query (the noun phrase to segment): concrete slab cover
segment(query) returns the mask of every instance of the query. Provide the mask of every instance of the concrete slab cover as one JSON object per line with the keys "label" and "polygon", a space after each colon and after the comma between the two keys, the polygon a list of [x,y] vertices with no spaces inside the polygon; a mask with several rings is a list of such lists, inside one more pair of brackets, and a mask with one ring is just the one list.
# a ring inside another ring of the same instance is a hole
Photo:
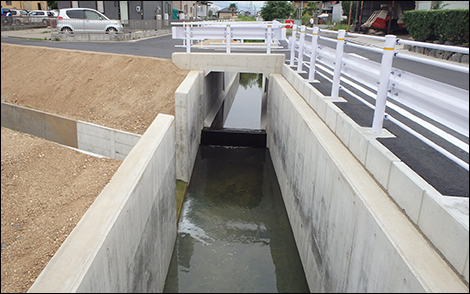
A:
{"label": "concrete slab cover", "polygon": [[172,62],[181,69],[188,70],[202,70],[207,73],[211,71],[234,72],[247,72],[262,73],[266,76],[272,73],[281,73],[285,58],[285,54],[264,54],[234,53],[188,53],[174,52],[172,55]]}

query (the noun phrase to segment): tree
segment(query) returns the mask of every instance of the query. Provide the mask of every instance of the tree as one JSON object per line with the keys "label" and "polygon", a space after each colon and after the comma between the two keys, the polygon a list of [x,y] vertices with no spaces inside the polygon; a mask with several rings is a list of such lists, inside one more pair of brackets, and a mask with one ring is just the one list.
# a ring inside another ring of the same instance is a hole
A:
{"label": "tree", "polygon": [[[315,12],[318,12],[319,8],[317,5],[317,3],[313,1],[309,1],[303,11],[302,15],[309,14],[311,18]],[[343,0],[342,2],[344,2]]]}
{"label": "tree", "polygon": [[443,4],[444,1],[437,1],[437,2],[432,8],[432,10],[437,10],[442,9],[446,6],[450,4],[449,3]]}
{"label": "tree", "polygon": [[318,12],[319,9],[316,2],[312,1],[310,1],[306,4],[308,5],[303,9],[302,14],[302,24],[306,25],[310,25],[309,20],[310,22],[310,18],[314,15],[314,13]]}
{"label": "tree", "polygon": [[47,6],[51,7],[49,8],[52,9],[58,9],[58,5],[57,1],[47,1]]}
{"label": "tree", "polygon": [[263,6],[260,11],[260,14],[265,21],[270,21],[276,19],[285,19],[289,18],[294,10],[293,4],[291,2],[287,1],[265,1],[264,5]]}
{"label": "tree", "polygon": [[231,3],[229,6],[229,10],[233,13],[237,11],[238,9],[237,5],[235,3]]}
{"label": "tree", "polygon": [[342,1],[341,3],[343,11],[343,13],[349,17],[349,13],[351,16],[350,24],[354,24],[356,20],[357,1],[352,1],[353,4],[351,14],[350,11],[351,5],[351,1]]}

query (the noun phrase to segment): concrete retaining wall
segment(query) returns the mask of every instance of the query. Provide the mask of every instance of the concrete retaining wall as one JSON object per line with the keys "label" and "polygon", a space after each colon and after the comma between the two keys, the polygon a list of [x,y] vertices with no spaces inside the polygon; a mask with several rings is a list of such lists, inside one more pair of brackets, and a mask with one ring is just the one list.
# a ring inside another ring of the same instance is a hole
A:
{"label": "concrete retaining wall", "polygon": [[193,165],[196,157],[201,135],[201,131],[203,127],[203,119],[201,103],[203,92],[203,78],[204,76],[202,71],[191,71],[175,92],[175,115],[177,119],[176,124],[176,156],[177,160],[176,179],[189,183]]}
{"label": "concrete retaining wall", "polygon": [[[362,165],[374,178],[410,219],[440,252],[455,269],[469,283],[469,198],[443,196],[379,142],[375,140],[376,136],[371,135],[370,128],[364,128],[360,127],[329,100],[287,65],[283,65],[282,74],[285,78],[305,102],[339,139]],[[384,129],[384,136],[389,136]]]}
{"label": "concrete retaining wall", "polygon": [[1,105],[1,125],[5,127],[46,139],[57,143],[87,151],[108,157],[122,160],[128,155],[130,151],[141,137],[140,135],[109,128],[95,124],[74,120],[45,112],[2,102]]}
{"label": "concrete retaining wall", "polygon": [[77,132],[78,148],[87,151],[113,158],[118,159],[124,159],[129,153],[141,137],[140,135],[122,131],[101,126],[85,122],[77,121]]}
{"label": "concrete retaining wall", "polygon": [[[243,72],[263,73],[266,78],[272,72],[280,73],[285,56],[281,54],[249,54],[201,53],[181,53],[177,52],[172,54],[172,62],[181,69],[192,70],[175,92],[176,140],[177,168],[177,179],[185,182],[189,182],[201,137],[201,131],[205,126],[209,126],[216,120],[221,106],[226,109],[222,115],[228,115],[228,110],[232,103],[238,88],[238,73]],[[211,72],[225,72],[224,81],[219,82],[220,75],[211,76]]]}
{"label": "concrete retaining wall", "polygon": [[224,123],[225,122],[238,90],[239,84],[239,73],[223,72],[214,72],[214,71],[207,74],[204,79],[204,94],[203,105],[204,127],[218,126],[218,127],[222,128]]}
{"label": "concrete retaining wall", "polygon": [[[363,166],[383,163],[387,157],[379,154],[372,148],[365,147],[364,165],[349,152],[353,144],[361,144],[366,147],[371,143],[352,124],[343,122],[343,128],[349,128],[349,146],[344,144],[323,120],[337,123],[345,118],[314,91],[304,93],[305,100],[299,95],[305,86],[294,80],[290,83],[280,74],[273,74],[270,83],[268,105],[268,145],[279,182],[286,207],[310,288],[311,292],[468,292],[468,287],[439,254]],[[413,197],[412,191],[401,190],[397,193],[408,198]],[[323,117],[312,110],[306,100],[316,105],[317,112],[323,113]],[[399,181],[391,167],[389,181]],[[461,236],[455,235],[450,243],[461,241]],[[464,259],[468,251],[461,247],[461,254]],[[296,85],[297,91],[290,84]],[[332,114],[336,119],[329,119]]]}
{"label": "concrete retaining wall", "polygon": [[[191,71],[175,92],[176,137],[177,173],[177,179],[189,183],[194,164],[201,139],[201,132],[204,127],[210,127],[214,121],[221,107],[225,108],[230,107],[233,102],[238,86],[238,73],[208,72],[206,76],[203,71]],[[225,119],[226,117],[229,111],[225,111]]]}
{"label": "concrete retaining wall", "polygon": [[109,183],[100,194],[30,288],[28,293],[41,292],[51,293],[56,292],[68,293],[73,292],[162,292],[172,253],[177,231],[176,223],[176,191],[175,124],[173,116],[159,114],[123,162]]}
{"label": "concrete retaining wall", "polygon": [[78,148],[77,131],[77,125],[76,121],[67,118],[28,108],[2,102],[1,105],[1,126],[25,133],[26,133],[52,141],[61,144],[76,148]]}
{"label": "concrete retaining wall", "polygon": [[127,33],[119,34],[114,34],[82,33],[66,34],[53,31],[51,33],[51,40],[56,41],[126,41],[135,40],[139,39],[164,35],[171,33],[171,29],[162,29],[160,30],[146,30]]}

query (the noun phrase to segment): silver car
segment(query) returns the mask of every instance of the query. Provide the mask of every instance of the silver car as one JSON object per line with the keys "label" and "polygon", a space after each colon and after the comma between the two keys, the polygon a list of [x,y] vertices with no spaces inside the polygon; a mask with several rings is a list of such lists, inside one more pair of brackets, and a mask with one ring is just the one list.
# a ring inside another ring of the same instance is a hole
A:
{"label": "silver car", "polygon": [[103,14],[96,10],[87,8],[70,8],[66,9],[59,9],[59,14],[57,18],[57,31],[65,33],[109,33],[107,34],[123,33],[124,31],[122,23],[118,20],[111,20]]}
{"label": "silver car", "polygon": [[33,23],[42,23],[42,24],[47,26],[48,22],[48,19],[54,15],[51,12],[42,10],[33,10],[28,13],[30,22]]}

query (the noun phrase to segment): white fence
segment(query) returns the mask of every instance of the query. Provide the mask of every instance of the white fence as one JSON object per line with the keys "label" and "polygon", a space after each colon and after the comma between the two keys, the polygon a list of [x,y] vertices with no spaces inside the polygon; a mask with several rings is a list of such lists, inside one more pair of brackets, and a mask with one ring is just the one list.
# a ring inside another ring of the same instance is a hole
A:
{"label": "white fence", "polygon": [[[396,101],[469,138],[469,91],[392,67],[393,58],[401,58],[469,74],[469,68],[448,63],[399,53],[394,51],[396,44],[406,44],[462,53],[469,54],[468,48],[411,41],[397,39],[395,35],[388,35],[384,37],[347,33],[343,30],[335,31],[321,30],[325,33],[338,35],[336,39],[321,36],[322,40],[336,42],[336,49],[318,45],[320,29],[316,27],[312,28],[300,27],[300,33],[295,25],[289,44],[291,53],[289,62],[291,66],[297,66],[297,71],[301,72],[304,67],[308,68],[308,81],[315,82],[315,74],[319,74],[332,83],[331,90],[331,98],[336,100],[340,89],[360,100],[375,111],[371,129],[374,134],[379,134],[382,128],[384,119],[388,119],[406,130],[464,168],[469,170],[468,164],[384,112],[386,105],[402,113],[406,111],[390,102]],[[415,117],[415,121],[468,153],[470,146],[445,131],[433,127],[425,120]],[[344,53],[344,45],[362,48],[382,54],[382,62],[378,63],[356,55]],[[363,46],[345,41],[345,36],[358,36],[383,41],[383,48],[378,48]],[[376,99],[376,105],[372,105],[340,84],[340,81],[346,83]],[[316,70],[316,66],[331,72],[332,79]],[[357,82],[365,85],[368,89],[359,86]],[[310,41],[306,41],[306,36],[310,37]],[[303,61],[306,56],[310,61]],[[406,116],[413,116],[408,112]]]}
{"label": "white fence", "polygon": [[[315,82],[316,73],[331,82],[331,99],[336,100],[340,89],[356,98],[374,110],[374,116],[372,124],[372,133],[376,135],[381,133],[384,119],[391,121],[438,151],[465,169],[470,170],[467,163],[404,124],[385,112],[386,106],[391,108],[468,153],[469,153],[469,144],[402,108],[398,104],[408,107],[468,138],[469,134],[469,91],[392,67],[393,58],[400,58],[468,74],[470,68],[437,60],[429,59],[401,53],[395,51],[395,45],[403,44],[469,54],[469,48],[397,39],[393,34],[382,37],[351,33],[347,33],[343,30],[335,31],[321,30],[317,27],[310,28],[294,25],[289,41],[290,55],[290,66],[297,66],[297,72],[302,72],[304,67],[308,68],[308,81]],[[172,23],[172,39],[183,39],[183,44],[176,47],[185,47],[188,54],[192,48],[224,48],[227,54],[231,52],[231,47],[251,49],[265,49],[269,55],[272,48],[282,48],[279,42],[286,39],[286,24],[277,21],[267,22],[194,22]],[[356,55],[344,53],[344,46],[352,46],[382,54],[382,61],[378,63]],[[378,48],[345,42],[345,36],[354,36],[373,39],[383,42],[383,48]],[[337,39],[321,36],[322,40],[336,43],[336,49],[318,45],[319,32],[337,35]],[[345,83],[375,99],[375,106],[368,102],[348,89]],[[264,40],[264,45],[247,45],[243,40]],[[203,44],[203,40],[223,40],[218,44]],[[316,70],[316,66],[330,74],[332,78]],[[234,39],[239,40],[237,44],[232,43]]]}
{"label": "white fence", "polygon": [[[285,25],[277,21],[267,22],[222,22],[202,21],[200,22],[194,22],[172,23],[172,35],[173,39],[179,39],[183,40],[183,44],[175,47],[185,47],[187,53],[191,53],[191,48],[221,48],[226,50],[226,53],[230,53],[232,46],[245,49],[266,49],[267,54],[271,54],[271,49],[276,48],[284,48],[279,45],[279,41],[286,40],[286,32]],[[221,44],[202,44],[206,40],[222,40]],[[264,43],[253,43],[249,44],[244,42],[246,40],[263,40]],[[233,40],[239,40],[234,44]],[[199,45],[195,45],[194,42],[199,43]]]}

